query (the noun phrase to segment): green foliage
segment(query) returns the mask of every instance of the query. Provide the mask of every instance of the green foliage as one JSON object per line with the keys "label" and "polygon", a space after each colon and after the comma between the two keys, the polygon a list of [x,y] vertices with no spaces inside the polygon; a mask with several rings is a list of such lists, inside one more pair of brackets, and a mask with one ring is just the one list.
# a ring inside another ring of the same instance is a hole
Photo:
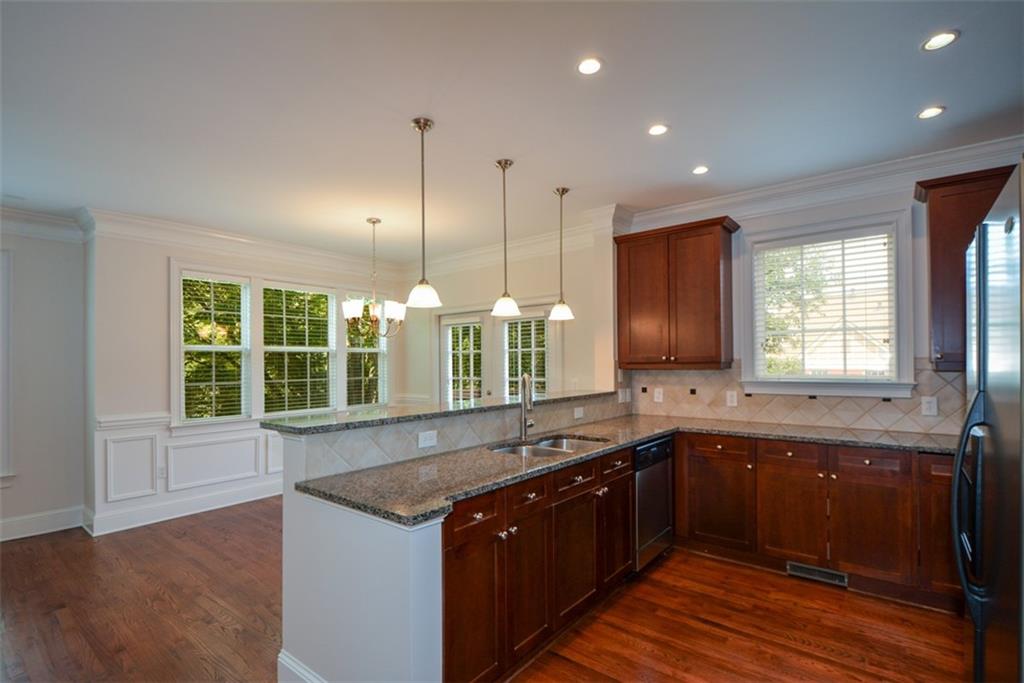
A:
{"label": "green foliage", "polygon": [[826,259],[814,251],[795,246],[793,247],[768,250],[761,254],[763,281],[760,288],[764,297],[764,337],[760,344],[765,356],[765,370],[768,375],[783,376],[799,375],[803,373],[801,358],[801,336],[792,332],[803,328],[806,313],[817,311],[825,301],[825,290],[828,280]]}
{"label": "green foliage", "polygon": [[187,346],[213,345],[226,346],[239,346],[242,342],[242,288],[241,284],[184,278],[182,282],[183,343]]}
{"label": "green foliage", "polygon": [[349,352],[346,364],[347,372],[347,403],[351,406],[373,404],[379,403],[381,399],[380,395],[379,354],[374,352]]}
{"label": "green foliage", "polygon": [[243,358],[241,352],[231,351],[186,351],[184,355],[184,380],[185,418],[192,419],[242,415],[241,385]]}
{"label": "green foliage", "polygon": [[379,332],[379,323],[375,323],[371,320],[369,305],[364,305],[363,315],[356,324],[349,324],[347,331],[347,345],[349,349],[377,349],[380,343]]}

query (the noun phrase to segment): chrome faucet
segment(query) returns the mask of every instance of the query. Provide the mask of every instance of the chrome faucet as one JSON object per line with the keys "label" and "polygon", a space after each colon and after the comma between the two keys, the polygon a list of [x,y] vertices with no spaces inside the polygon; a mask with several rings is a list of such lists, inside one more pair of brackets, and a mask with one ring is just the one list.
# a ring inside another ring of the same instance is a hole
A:
{"label": "chrome faucet", "polygon": [[528,417],[528,412],[533,410],[533,377],[528,373],[523,373],[519,379],[520,411],[520,440],[525,441],[527,437],[528,429],[534,426],[534,421]]}

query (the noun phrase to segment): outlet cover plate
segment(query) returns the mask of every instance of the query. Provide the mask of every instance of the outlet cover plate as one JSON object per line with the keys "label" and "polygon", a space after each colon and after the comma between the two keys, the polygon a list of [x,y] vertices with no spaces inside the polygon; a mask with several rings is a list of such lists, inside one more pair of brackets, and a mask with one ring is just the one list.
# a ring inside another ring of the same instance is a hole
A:
{"label": "outlet cover plate", "polygon": [[938,398],[935,396],[923,396],[921,399],[921,416],[938,416]]}
{"label": "outlet cover plate", "polygon": [[663,389],[660,387],[655,387],[653,393],[653,401],[656,403],[663,403]]}
{"label": "outlet cover plate", "polygon": [[428,431],[418,432],[418,448],[427,448],[437,446],[437,430],[430,430]]}

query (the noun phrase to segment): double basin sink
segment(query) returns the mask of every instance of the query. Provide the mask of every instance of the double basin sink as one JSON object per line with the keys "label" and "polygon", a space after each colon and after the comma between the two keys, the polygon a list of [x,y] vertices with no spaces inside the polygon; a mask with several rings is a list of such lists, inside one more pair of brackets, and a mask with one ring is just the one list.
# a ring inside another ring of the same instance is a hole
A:
{"label": "double basin sink", "polygon": [[499,453],[535,457],[543,457],[560,456],[581,450],[591,449],[602,443],[607,443],[611,440],[605,438],[582,435],[555,435],[557,436],[545,437],[531,442],[499,445],[490,448],[491,451]]}

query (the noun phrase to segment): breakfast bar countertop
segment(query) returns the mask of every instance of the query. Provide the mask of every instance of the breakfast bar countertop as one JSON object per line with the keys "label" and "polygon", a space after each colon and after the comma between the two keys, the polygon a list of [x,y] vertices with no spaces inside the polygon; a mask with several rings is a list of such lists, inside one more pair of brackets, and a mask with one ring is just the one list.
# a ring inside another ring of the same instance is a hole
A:
{"label": "breakfast bar countertop", "polygon": [[[405,526],[414,526],[444,517],[451,511],[453,502],[584,461],[655,438],[679,432],[790,440],[849,446],[876,447],[952,455],[956,451],[957,437],[904,432],[871,431],[809,426],[638,415],[630,415],[601,421],[574,425],[548,434],[574,434],[609,439],[605,442],[595,442],[593,448],[558,455],[538,457],[493,452],[486,446],[467,448],[346,473],[330,475],[299,482],[295,486],[297,491]],[[529,440],[541,439],[545,434],[534,434]]]}

